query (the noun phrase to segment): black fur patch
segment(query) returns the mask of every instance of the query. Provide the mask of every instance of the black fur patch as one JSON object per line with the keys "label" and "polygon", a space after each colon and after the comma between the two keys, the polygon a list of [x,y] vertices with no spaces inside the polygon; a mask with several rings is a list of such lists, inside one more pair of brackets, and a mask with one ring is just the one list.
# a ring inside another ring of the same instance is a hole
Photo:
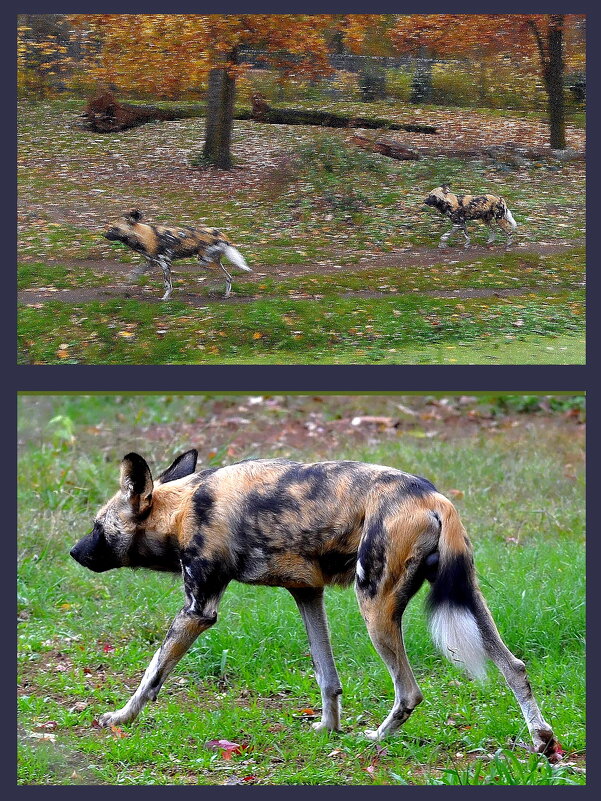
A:
{"label": "black fur patch", "polygon": [[427,600],[427,607],[430,612],[445,603],[468,609],[475,615],[477,614],[477,605],[474,591],[473,576],[473,560],[470,554],[464,552],[454,555],[450,561],[439,564],[433,584]]}
{"label": "black fur patch", "polygon": [[212,516],[212,512],[214,503],[214,497],[210,490],[202,485],[194,492],[193,499],[193,504],[196,518],[196,522],[199,529],[210,524]]}
{"label": "black fur patch", "polygon": [[357,587],[371,597],[375,597],[384,572],[386,558],[385,553],[385,533],[382,517],[380,516],[368,521],[359,550],[358,556],[363,572],[362,578],[357,577]]}

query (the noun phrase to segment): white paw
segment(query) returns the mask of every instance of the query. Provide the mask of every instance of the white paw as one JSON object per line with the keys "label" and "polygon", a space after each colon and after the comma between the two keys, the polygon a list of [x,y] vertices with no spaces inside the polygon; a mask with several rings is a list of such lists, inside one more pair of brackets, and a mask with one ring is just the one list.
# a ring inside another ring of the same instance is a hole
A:
{"label": "white paw", "polygon": [[171,296],[171,292],[166,292],[161,299],[162,301],[169,300]]}
{"label": "white paw", "polygon": [[378,741],[381,739],[379,735],[378,730],[364,730],[364,735],[370,740],[374,741]]}
{"label": "white paw", "polygon": [[447,247],[446,243],[439,243],[437,248],[444,249]]}
{"label": "white paw", "polygon": [[129,722],[129,717],[123,714],[123,710],[118,710],[115,712],[108,712],[103,714],[98,718],[98,722],[101,727],[111,727]]}
{"label": "white paw", "polygon": [[316,731],[340,731],[339,727],[330,725],[323,720],[318,722],[314,722],[311,724],[311,728]]}

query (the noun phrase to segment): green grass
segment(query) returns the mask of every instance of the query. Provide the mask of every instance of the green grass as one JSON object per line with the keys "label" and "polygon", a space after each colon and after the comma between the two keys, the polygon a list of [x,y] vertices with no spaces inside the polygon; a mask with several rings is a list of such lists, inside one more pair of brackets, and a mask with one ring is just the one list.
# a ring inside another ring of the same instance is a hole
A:
{"label": "green grass", "polygon": [[[584,293],[579,290],[548,295],[528,295],[523,298],[444,299],[407,296],[375,299],[334,297],[327,299],[327,309],[314,301],[265,298],[249,304],[215,304],[194,309],[174,300],[164,304],[142,304],[134,300],[115,300],[68,306],[59,302],[46,302],[41,308],[19,307],[19,350],[22,363],[96,363],[119,364],[170,363],[223,363],[224,358],[240,362],[299,363],[335,363],[344,356],[354,363],[403,361],[403,352],[426,346],[476,344],[482,348],[489,341],[496,345],[523,337],[580,336],[584,334]],[[533,340],[533,354],[540,349]]]}
{"label": "green grass", "polygon": [[[356,269],[349,267],[342,271],[327,267],[323,274],[314,274],[288,279],[261,278],[260,282],[240,285],[239,289],[259,296],[308,294],[334,295],[340,293],[366,290],[388,292],[415,292],[442,289],[487,288],[493,289],[543,286],[547,287],[568,285],[583,281],[585,273],[585,248],[575,247],[564,252],[541,256],[535,253],[501,252],[494,255],[470,257],[462,248],[457,250],[453,263],[436,263],[436,253],[433,253],[433,264],[426,266],[383,267]],[[126,278],[127,268],[118,266],[113,273],[88,269],[77,265],[45,264],[41,262],[26,262],[18,264],[18,289],[26,289],[44,287],[64,288],[104,286]],[[188,264],[194,268],[188,272],[181,272],[178,268],[186,263],[174,264],[174,286],[189,288],[201,296],[204,288],[194,280],[199,276],[205,278],[208,274],[192,262]],[[144,277],[144,284],[158,287],[157,275]],[[213,271],[213,279],[218,275]]]}
{"label": "green grass", "polygon": [[[96,508],[116,489],[119,456],[138,441],[154,467],[163,467],[173,453],[189,444],[176,435],[170,444],[150,436],[155,426],[203,420],[220,409],[201,398],[47,396],[20,399],[19,516],[19,782],[26,784],[220,784],[237,780],[261,784],[581,784],[584,775],[575,768],[584,750],[584,482],[581,438],[565,422],[526,415],[516,419],[520,426],[500,424],[494,437],[485,432],[456,439],[374,436],[369,445],[341,446],[331,458],[357,458],[399,466],[431,478],[443,492],[463,491],[458,507],[475,546],[477,567],[483,589],[507,645],[527,662],[533,688],[567,755],[564,765],[554,769],[511,743],[529,739],[517,704],[494,669],[486,684],[471,683],[435,653],[426,629],[420,594],[406,614],[406,645],[425,700],[400,733],[380,750],[362,738],[362,730],[376,725],[389,710],[392,694],[388,673],[372,649],[351,591],[328,590],[327,605],[344,692],[344,733],[316,736],[301,710],[316,707],[319,698],[303,629],[291,598],[282,590],[232,584],[224,596],[218,624],[195,644],[164,687],[156,703],[148,705],[137,722],[118,731],[97,730],[90,724],[101,713],[122,704],[135,686],[183,598],[179,580],[146,572],[117,571],[97,576],[84,570],[67,557],[70,546],[89,527]],[[209,740],[222,738],[242,744],[245,750],[228,761],[205,746]],[[339,407],[335,399],[324,398],[324,414],[335,416]],[[504,408],[531,408],[514,395]],[[314,459],[316,445],[308,441],[301,458]],[[283,420],[294,412],[283,405],[276,414]],[[234,397],[221,409],[224,414],[238,403]],[[31,737],[51,733],[54,742]],[[218,444],[228,447],[222,428]],[[258,455],[254,445],[241,455]]]}

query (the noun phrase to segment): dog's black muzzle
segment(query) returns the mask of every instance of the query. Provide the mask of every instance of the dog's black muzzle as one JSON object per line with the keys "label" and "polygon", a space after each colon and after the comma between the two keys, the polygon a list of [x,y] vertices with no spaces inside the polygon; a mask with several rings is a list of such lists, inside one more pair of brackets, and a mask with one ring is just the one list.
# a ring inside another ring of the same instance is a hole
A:
{"label": "dog's black muzzle", "polygon": [[81,565],[95,572],[99,573],[122,566],[117,560],[112,550],[108,545],[103,535],[95,529],[79,540],[70,551],[70,556]]}

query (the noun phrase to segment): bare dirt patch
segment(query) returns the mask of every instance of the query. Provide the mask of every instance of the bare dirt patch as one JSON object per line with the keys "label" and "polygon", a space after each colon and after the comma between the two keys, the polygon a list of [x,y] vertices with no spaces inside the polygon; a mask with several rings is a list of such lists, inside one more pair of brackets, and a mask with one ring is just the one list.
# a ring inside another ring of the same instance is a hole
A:
{"label": "bare dirt patch", "polygon": [[[468,249],[462,248],[435,249],[424,247],[410,247],[388,254],[365,258],[350,266],[321,261],[311,264],[265,266],[255,264],[254,272],[241,277],[245,284],[259,283],[266,278],[284,279],[315,275],[323,275],[324,271],[335,274],[394,267],[400,270],[417,267],[426,267],[441,264],[453,265],[467,260],[494,255],[496,249],[483,246],[473,246]],[[114,275],[117,283],[110,286],[94,288],[57,289],[53,287],[21,290],[18,294],[18,302],[31,305],[53,300],[76,304],[98,300],[102,301],[115,297],[132,298],[159,303],[162,283],[158,276],[156,286],[139,287],[128,283],[126,277],[132,266],[108,260],[61,260],[46,262],[76,270],[80,269]],[[433,291],[421,293],[433,297],[465,298],[495,296],[508,296],[539,292],[560,291],[556,289],[522,287],[514,289],[489,288]],[[512,251],[522,254],[549,255],[560,253],[584,243],[578,240],[519,245]],[[198,265],[182,263],[174,266],[173,273],[217,283],[221,281],[219,272],[202,270]],[[174,298],[196,307],[223,299],[221,284],[209,297],[178,289]],[[404,294],[397,292],[375,292],[367,288],[362,291],[342,293],[346,297],[382,297]],[[227,302],[249,303],[254,300],[256,296],[235,294]],[[506,251],[497,249],[500,254]]]}

